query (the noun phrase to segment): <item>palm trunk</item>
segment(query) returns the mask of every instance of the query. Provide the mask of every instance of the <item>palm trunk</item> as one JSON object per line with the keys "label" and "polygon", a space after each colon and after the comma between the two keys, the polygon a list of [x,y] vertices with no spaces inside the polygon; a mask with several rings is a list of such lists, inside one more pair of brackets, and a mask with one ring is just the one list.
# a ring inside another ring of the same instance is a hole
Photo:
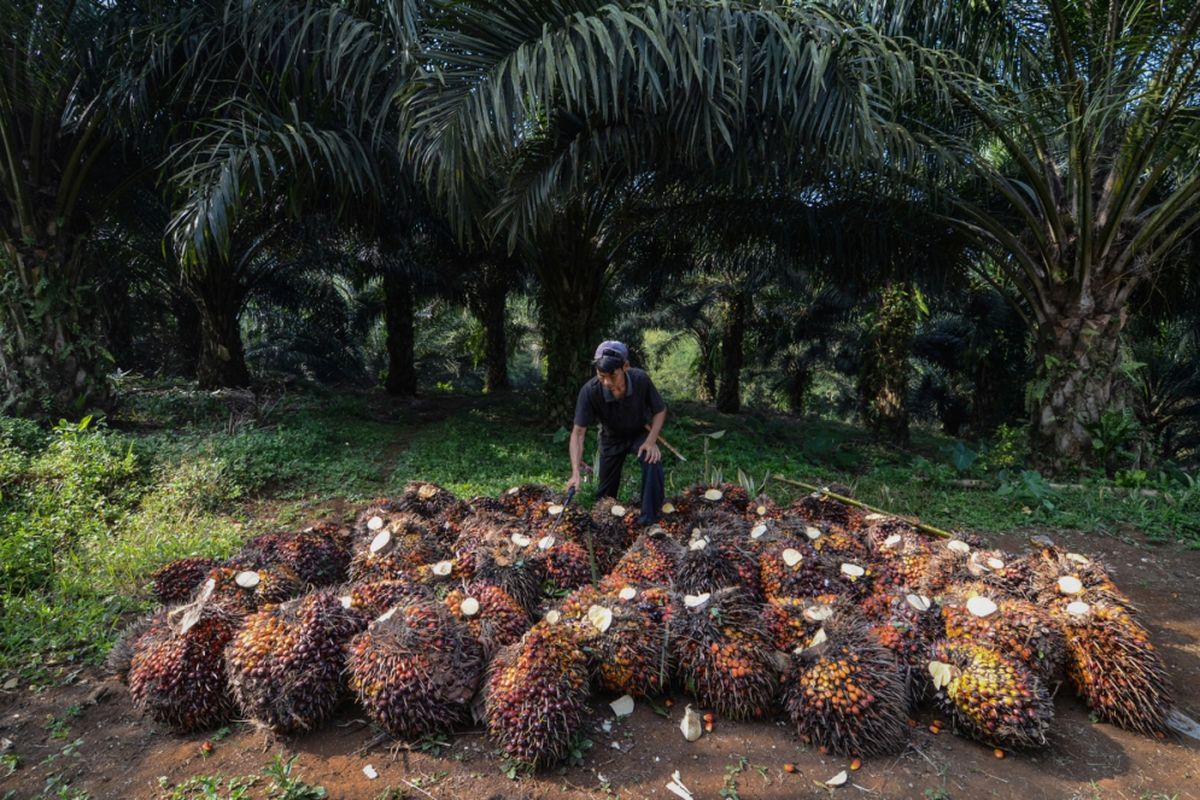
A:
{"label": "palm trunk", "polygon": [[386,393],[395,396],[413,397],[417,392],[417,380],[414,355],[415,336],[414,331],[414,298],[411,282],[406,276],[393,270],[389,270],[384,273],[386,344],[388,355],[388,370],[385,386]]}
{"label": "palm trunk", "polygon": [[697,337],[698,345],[697,367],[698,375],[697,395],[700,401],[710,403],[715,400],[717,392],[717,383],[715,365],[717,344],[707,335],[701,334]]}
{"label": "palm trunk", "polygon": [[99,342],[99,330],[89,309],[95,309],[96,299],[69,278],[60,277],[80,274],[74,262],[78,257],[52,245],[23,247],[5,241],[0,254],[0,338],[0,413],[34,416],[77,417],[92,409],[108,407],[114,399],[107,381],[107,357]]}
{"label": "palm trunk", "polygon": [[244,296],[239,286],[210,285],[198,291],[193,291],[199,313],[200,329],[200,350],[196,373],[198,385],[203,389],[242,388],[250,385],[250,377],[245,360],[240,328],[240,317]]}
{"label": "palm trunk", "polygon": [[905,444],[909,437],[909,418],[906,405],[908,389],[908,359],[917,324],[917,310],[914,297],[907,287],[894,284],[883,288],[878,309],[861,355],[859,379],[860,408],[866,423],[877,434],[894,443]]}
{"label": "palm trunk", "polygon": [[541,279],[541,311],[546,363],[546,381],[544,387],[544,412],[547,420],[551,425],[570,427],[579,390],[591,374],[591,357],[598,341],[597,328],[603,282],[606,265],[596,253],[588,251],[585,244],[582,248],[554,247],[543,250],[539,268]]}
{"label": "palm trunk", "polygon": [[502,266],[490,262],[482,265],[468,295],[468,301],[472,312],[483,327],[484,339],[483,343],[485,376],[484,392],[494,392],[509,388],[507,359],[506,304],[510,277]]}
{"label": "palm trunk", "polygon": [[1123,299],[1132,289],[1113,281],[1106,297],[1096,298],[1083,291],[1087,303],[1063,302],[1040,328],[1037,343],[1037,375],[1034,386],[1030,441],[1035,466],[1048,473],[1061,474],[1086,466],[1094,457],[1089,430],[1099,422],[1105,411],[1123,409],[1125,398],[1120,390],[1120,338],[1127,321],[1127,307]]}
{"label": "palm trunk", "polygon": [[726,413],[738,413],[740,409],[740,373],[744,360],[744,342],[746,326],[752,309],[749,296],[742,291],[730,298],[726,314],[721,349],[721,373],[716,399],[716,410]]}

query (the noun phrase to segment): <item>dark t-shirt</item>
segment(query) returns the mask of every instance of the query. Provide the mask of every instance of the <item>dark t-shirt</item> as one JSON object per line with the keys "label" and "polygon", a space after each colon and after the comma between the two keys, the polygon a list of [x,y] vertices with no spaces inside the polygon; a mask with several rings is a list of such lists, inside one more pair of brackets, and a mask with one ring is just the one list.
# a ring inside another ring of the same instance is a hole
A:
{"label": "dark t-shirt", "polygon": [[627,388],[623,397],[617,400],[595,376],[585,383],[578,395],[573,424],[583,427],[589,427],[598,421],[602,426],[601,443],[627,441],[636,437],[644,432],[644,426],[653,416],[667,407],[650,378],[642,369],[629,368],[626,373]]}

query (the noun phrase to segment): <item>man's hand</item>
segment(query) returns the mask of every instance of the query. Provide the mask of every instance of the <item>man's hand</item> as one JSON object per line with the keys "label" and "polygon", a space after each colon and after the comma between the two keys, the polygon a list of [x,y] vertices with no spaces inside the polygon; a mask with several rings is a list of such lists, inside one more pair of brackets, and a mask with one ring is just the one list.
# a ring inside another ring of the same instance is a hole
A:
{"label": "man's hand", "polygon": [[638,449],[638,458],[646,463],[652,464],[657,463],[661,460],[661,453],[656,443],[646,440]]}
{"label": "man's hand", "polygon": [[578,490],[581,480],[579,474],[575,473],[570,477],[565,486],[565,491]]}

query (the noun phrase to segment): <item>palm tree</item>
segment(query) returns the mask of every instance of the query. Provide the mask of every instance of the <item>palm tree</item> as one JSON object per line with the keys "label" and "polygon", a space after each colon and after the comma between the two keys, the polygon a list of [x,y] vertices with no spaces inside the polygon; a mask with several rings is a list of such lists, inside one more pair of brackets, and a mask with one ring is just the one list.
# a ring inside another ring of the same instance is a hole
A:
{"label": "palm tree", "polygon": [[[865,88],[878,85],[902,94],[914,74],[898,52],[878,47],[875,30],[818,2],[767,4],[702,0],[665,0],[620,4],[589,0],[470,0],[444,4],[425,34],[427,70],[406,103],[417,170],[463,231],[484,207],[489,228],[516,252],[537,253],[530,261],[539,277],[547,351],[547,406],[555,418],[565,415],[586,367],[588,347],[596,340],[600,304],[630,231],[614,224],[628,198],[643,197],[660,173],[681,169],[701,172],[722,183],[752,184],[752,177],[787,172],[800,162],[885,151],[888,132],[872,122],[885,111],[883,97]],[[479,202],[480,176],[508,175],[494,201]]]}
{"label": "palm tree", "polygon": [[977,66],[948,51],[921,50],[922,63],[936,65],[922,73],[969,123],[958,131],[931,131],[928,137],[974,176],[974,185],[947,194],[948,217],[989,255],[1022,299],[1021,310],[1035,343],[1037,374],[1032,393],[1031,449],[1043,468],[1061,472],[1089,461],[1090,433],[1107,409],[1121,406],[1120,349],[1133,297],[1173,263],[1169,256],[1200,222],[1200,157],[1200,6],[1190,0],[1146,3],[1135,0],[1024,0],[996,5],[993,29],[1008,34],[1007,56],[996,61],[990,79]]}

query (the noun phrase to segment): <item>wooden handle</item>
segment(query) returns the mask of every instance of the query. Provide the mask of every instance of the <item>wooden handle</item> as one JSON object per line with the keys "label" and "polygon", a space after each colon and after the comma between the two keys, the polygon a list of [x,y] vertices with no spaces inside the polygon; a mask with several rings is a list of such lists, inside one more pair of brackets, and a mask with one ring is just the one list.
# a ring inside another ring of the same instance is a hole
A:
{"label": "wooden handle", "polygon": [[[681,462],[686,462],[687,460],[684,456],[663,437],[660,432],[657,438],[658,443],[659,443],[677,457]],[[649,432],[651,429],[650,425],[646,424],[644,426],[645,430]]]}

